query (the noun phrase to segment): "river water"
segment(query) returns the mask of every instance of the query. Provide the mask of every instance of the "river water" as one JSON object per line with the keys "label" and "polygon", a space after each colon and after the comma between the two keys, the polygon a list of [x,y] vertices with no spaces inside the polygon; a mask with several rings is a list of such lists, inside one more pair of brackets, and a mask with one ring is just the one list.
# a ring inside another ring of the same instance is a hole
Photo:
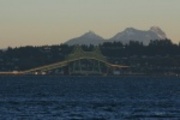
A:
{"label": "river water", "polygon": [[5,120],[180,120],[180,78],[174,77],[149,77],[145,76],[139,77],[72,77],[50,76],[22,76],[16,77],[0,76],[0,119]]}

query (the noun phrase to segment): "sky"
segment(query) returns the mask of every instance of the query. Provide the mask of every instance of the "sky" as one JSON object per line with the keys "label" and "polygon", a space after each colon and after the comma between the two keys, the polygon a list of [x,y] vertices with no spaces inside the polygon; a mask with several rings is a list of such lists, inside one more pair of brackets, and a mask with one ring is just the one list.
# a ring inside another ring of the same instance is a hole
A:
{"label": "sky", "polygon": [[159,26],[162,30],[166,32],[167,36],[175,43],[180,43],[180,13],[179,15],[180,7],[180,0],[0,0],[0,48],[15,47],[30,45],[36,46],[43,45],[49,45],[60,44],[72,38],[80,36],[85,33],[89,31],[93,31],[97,34],[107,39],[112,37],[119,32],[123,31],[126,27],[133,27],[142,30],[148,30],[152,26]]}

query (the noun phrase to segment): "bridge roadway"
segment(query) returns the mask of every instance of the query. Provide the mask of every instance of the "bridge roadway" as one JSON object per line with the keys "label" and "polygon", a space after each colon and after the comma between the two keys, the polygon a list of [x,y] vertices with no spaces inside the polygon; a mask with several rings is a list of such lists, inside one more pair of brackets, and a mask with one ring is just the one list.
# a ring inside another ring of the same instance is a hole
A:
{"label": "bridge roadway", "polygon": [[0,75],[21,75],[25,73],[18,71],[13,71],[11,72],[0,72]]}
{"label": "bridge roadway", "polygon": [[66,66],[70,63],[76,61],[85,59],[96,60],[101,62],[105,64],[109,67],[116,68],[127,68],[130,66],[119,65],[108,63],[107,61],[95,58],[89,57],[81,57],[76,59],[70,60],[68,60],[64,61],[51,64],[39,67],[34,68],[27,70],[23,71],[19,71],[5,72],[0,72],[0,75],[20,75],[32,73],[38,71],[44,72],[59,68]]}

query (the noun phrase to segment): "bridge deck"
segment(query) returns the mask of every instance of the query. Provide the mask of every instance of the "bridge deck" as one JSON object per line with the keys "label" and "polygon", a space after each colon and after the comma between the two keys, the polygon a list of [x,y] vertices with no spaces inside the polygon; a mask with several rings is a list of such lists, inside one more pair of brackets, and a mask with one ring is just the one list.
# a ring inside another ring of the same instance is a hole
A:
{"label": "bridge deck", "polygon": [[109,63],[106,61],[102,60],[92,57],[80,57],[80,58],[69,60],[64,61],[55,63],[48,65],[43,66],[31,69],[24,71],[21,72],[24,73],[24,74],[33,72],[38,71],[47,71],[63,67],[67,65],[72,62],[84,59],[88,59],[91,60],[89,59],[99,61],[105,64],[109,67],[124,68],[128,68],[128,66],[121,65],[117,65]]}

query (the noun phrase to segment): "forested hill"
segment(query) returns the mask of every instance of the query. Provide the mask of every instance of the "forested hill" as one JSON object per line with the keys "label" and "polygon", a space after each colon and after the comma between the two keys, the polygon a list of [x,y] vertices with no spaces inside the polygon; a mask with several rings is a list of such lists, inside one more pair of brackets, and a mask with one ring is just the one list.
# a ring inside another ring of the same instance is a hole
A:
{"label": "forested hill", "polygon": [[[175,44],[171,42],[171,40],[166,39],[164,40],[156,40],[152,41],[147,45],[142,45],[144,44],[136,41],[132,41],[128,44],[125,44],[125,45],[120,42],[107,42],[100,45],[99,46],[103,54],[108,60],[110,62],[118,64],[122,64],[132,66],[132,71],[139,72],[171,72],[180,73],[180,44]],[[49,46],[41,46],[37,47],[29,46],[14,48],[9,48],[5,50],[0,50],[0,71],[23,70],[39,66],[50,64],[59,61],[63,61],[67,55],[71,53],[74,47],[75,46],[70,46],[63,44],[59,45]],[[92,45],[88,46],[82,45],[83,50],[91,50],[95,47]]]}

